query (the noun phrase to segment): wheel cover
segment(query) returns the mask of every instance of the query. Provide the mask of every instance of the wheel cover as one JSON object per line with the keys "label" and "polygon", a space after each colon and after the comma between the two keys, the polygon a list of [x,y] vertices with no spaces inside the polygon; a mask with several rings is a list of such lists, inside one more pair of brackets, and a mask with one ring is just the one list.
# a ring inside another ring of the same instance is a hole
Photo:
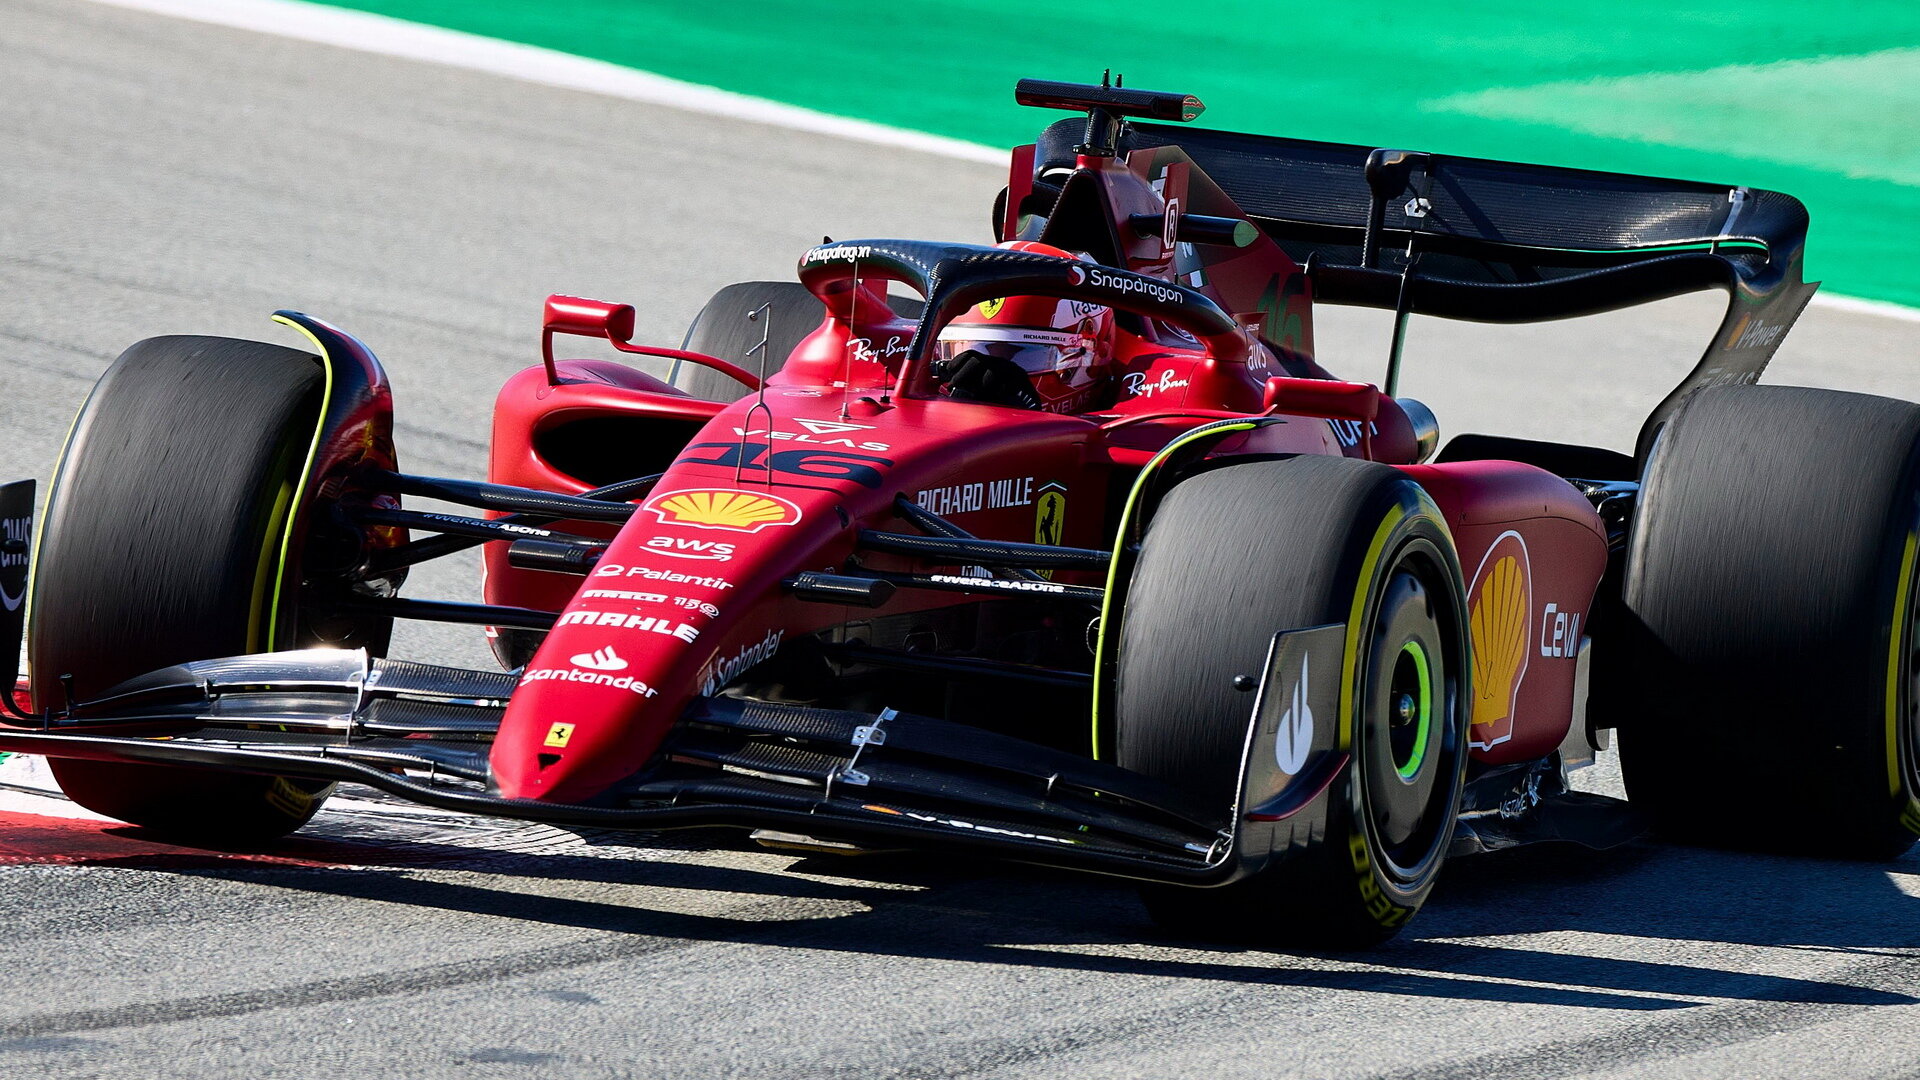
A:
{"label": "wheel cover", "polygon": [[1422,880],[1449,846],[1465,749],[1461,714],[1463,663],[1460,614],[1450,596],[1437,551],[1418,540],[1395,561],[1386,577],[1363,650],[1356,752],[1375,860],[1390,879],[1411,884]]}
{"label": "wheel cover", "polygon": [[1398,714],[1391,718],[1394,761],[1401,779],[1411,781],[1418,773],[1425,759],[1431,732],[1433,694],[1432,667],[1424,647],[1417,641],[1407,641],[1402,645],[1390,684],[1390,704]]}

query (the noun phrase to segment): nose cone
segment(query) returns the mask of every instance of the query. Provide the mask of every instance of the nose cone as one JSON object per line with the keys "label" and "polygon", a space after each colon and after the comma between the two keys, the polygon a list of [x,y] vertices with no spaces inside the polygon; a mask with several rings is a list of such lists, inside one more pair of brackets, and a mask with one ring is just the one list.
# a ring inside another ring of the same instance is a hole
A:
{"label": "nose cone", "polygon": [[772,655],[789,629],[794,605],[784,598],[778,582],[802,567],[844,558],[851,541],[831,549],[844,530],[832,508],[839,497],[826,489],[732,487],[675,470],[624,526],[525,669],[491,753],[492,779],[503,797],[587,803],[647,766],[689,701]]}
{"label": "nose cone", "polygon": [[[586,589],[562,618],[572,620],[563,636],[558,628],[535,657],[524,673],[492,753],[494,780],[503,797],[582,801],[605,785],[597,780],[579,780],[583,771],[596,772],[592,764],[622,756],[637,724],[660,693],[650,680],[673,667],[674,653],[699,640],[700,628],[671,614],[645,614],[660,593],[640,590]],[[646,598],[638,602],[588,594],[614,592]],[[642,640],[642,634],[664,634],[667,640],[657,645]]]}

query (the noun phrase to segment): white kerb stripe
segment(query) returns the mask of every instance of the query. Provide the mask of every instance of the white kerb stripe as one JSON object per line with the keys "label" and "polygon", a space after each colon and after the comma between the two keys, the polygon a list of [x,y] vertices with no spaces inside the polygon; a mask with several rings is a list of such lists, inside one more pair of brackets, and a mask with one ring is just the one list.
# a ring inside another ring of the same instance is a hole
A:
{"label": "white kerb stripe", "polygon": [[1000,165],[1009,160],[1007,150],[842,117],[692,83],[548,49],[297,0],[95,0],[109,5],[351,49],[490,73],[541,84],[958,159]]}
{"label": "white kerb stripe", "polygon": [[[98,3],[362,51],[490,73],[536,83],[963,160],[998,165],[1008,161],[1005,149],[836,116],[542,48],[297,0],[93,0]],[[1920,308],[1823,292],[1815,295],[1812,305],[1858,314],[1920,323]]]}
{"label": "white kerb stripe", "polygon": [[1826,293],[1824,289],[1814,295],[1810,306],[1821,307],[1849,313],[1881,317],[1910,322],[1920,323],[1920,308],[1912,307],[1890,302],[1862,299],[1849,296]]}

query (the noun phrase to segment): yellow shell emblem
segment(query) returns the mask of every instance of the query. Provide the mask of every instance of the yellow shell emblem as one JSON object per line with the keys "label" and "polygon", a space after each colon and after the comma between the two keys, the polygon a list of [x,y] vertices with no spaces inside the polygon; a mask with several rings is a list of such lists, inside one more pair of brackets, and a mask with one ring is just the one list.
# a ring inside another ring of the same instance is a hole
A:
{"label": "yellow shell emblem", "polygon": [[1470,591],[1469,633],[1472,650],[1473,694],[1470,719],[1473,744],[1487,747],[1511,737],[1513,711],[1527,660],[1531,583],[1525,548],[1514,533],[1497,540]]}
{"label": "yellow shell emblem", "polygon": [[752,533],[767,527],[796,524],[801,518],[801,510],[794,504],[779,497],[747,492],[724,490],[688,490],[664,495],[650,502],[649,506],[664,524]]}

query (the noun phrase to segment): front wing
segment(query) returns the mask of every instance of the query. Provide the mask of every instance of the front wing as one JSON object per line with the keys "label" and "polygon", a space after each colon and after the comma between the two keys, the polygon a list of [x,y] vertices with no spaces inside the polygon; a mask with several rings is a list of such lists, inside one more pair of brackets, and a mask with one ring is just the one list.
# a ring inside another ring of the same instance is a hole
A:
{"label": "front wing", "polygon": [[[1161,882],[1217,886],[1255,871],[1291,842],[1290,818],[1309,805],[1341,767],[1336,724],[1344,628],[1333,626],[1276,635],[1261,689],[1254,695],[1239,788],[1206,807],[1154,779],[1088,758],[965,725],[888,710],[875,714],[715,697],[695,699],[660,756],[648,769],[587,805],[502,798],[488,790],[487,753],[516,676],[369,658],[362,651],[310,650],[190,663],[139,677],[38,727],[0,726],[0,750],[69,758],[199,767],[367,785],[431,807],[567,825],[646,830],[721,826],[767,828],[863,844],[959,851]],[[1328,677],[1304,680],[1309,665]]]}

